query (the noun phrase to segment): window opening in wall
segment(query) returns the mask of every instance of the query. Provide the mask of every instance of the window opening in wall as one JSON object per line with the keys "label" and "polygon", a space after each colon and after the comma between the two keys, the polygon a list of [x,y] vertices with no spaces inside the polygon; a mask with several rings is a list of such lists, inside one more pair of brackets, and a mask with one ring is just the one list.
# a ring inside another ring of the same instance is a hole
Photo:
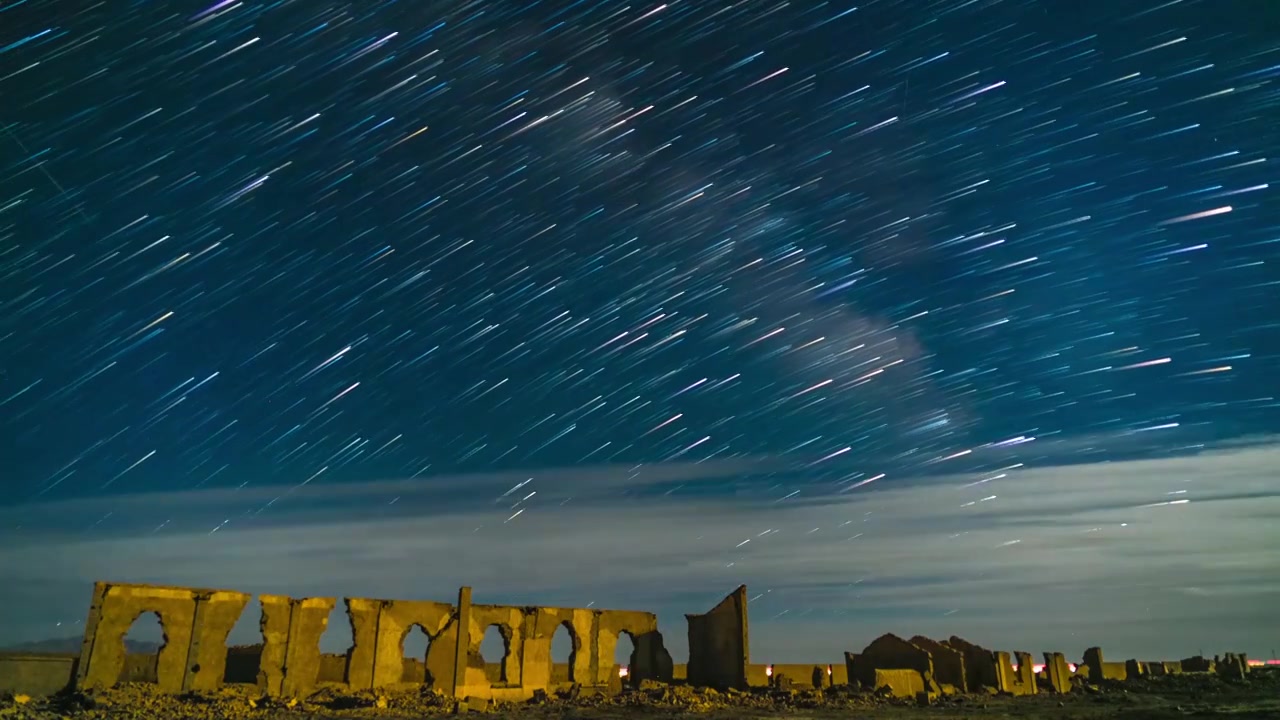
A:
{"label": "window opening in wall", "polygon": [[574,670],[574,665],[576,654],[574,638],[571,626],[566,621],[558,626],[552,638],[551,649],[552,668],[551,679],[553,683],[566,683],[575,681]]}
{"label": "window opening in wall", "polygon": [[319,645],[321,656],[321,661],[317,678],[317,682],[346,682],[351,651],[354,646],[354,633],[344,600],[339,599],[329,614],[325,629],[320,638]]}
{"label": "window opening in wall", "polygon": [[431,638],[421,624],[414,623],[407,631],[402,640],[403,662],[402,682],[423,683],[427,685],[433,685],[433,679],[427,666],[427,659],[430,647]]}
{"label": "window opening in wall", "polygon": [[142,612],[133,622],[123,638],[125,655],[119,679],[120,682],[138,682],[155,683],[159,680],[157,673],[159,654],[167,642],[159,614],[153,611]]}
{"label": "window opening in wall", "polygon": [[257,682],[265,639],[261,631],[261,603],[255,596],[246,606],[228,635],[226,642],[228,648],[223,683],[232,683],[253,684]]}
{"label": "window opening in wall", "polygon": [[635,649],[634,640],[630,633],[624,631],[619,634],[614,655],[614,663],[619,667],[619,676],[625,678],[629,677],[632,663],[634,659]]}
{"label": "window opening in wall", "polygon": [[509,650],[508,642],[498,625],[494,624],[487,627],[480,646],[480,653],[485,665],[485,674],[491,683],[498,684],[508,682],[506,670],[506,661]]}

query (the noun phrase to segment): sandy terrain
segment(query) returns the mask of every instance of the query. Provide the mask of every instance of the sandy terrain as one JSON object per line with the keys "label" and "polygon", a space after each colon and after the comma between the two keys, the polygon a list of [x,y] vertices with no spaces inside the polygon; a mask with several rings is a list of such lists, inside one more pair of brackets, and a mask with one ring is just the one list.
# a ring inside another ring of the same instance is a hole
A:
{"label": "sandy terrain", "polygon": [[927,706],[849,690],[722,693],[679,687],[657,687],[610,697],[549,698],[539,702],[491,707],[479,702],[459,703],[427,691],[377,696],[371,693],[343,694],[328,688],[303,701],[288,703],[258,697],[251,687],[232,687],[213,695],[178,697],[158,695],[149,685],[130,685],[108,692],[40,700],[10,697],[0,700],[0,720],[49,720],[56,717],[83,720],[153,719],[158,720],[335,720],[348,718],[364,720],[404,720],[444,716],[459,712],[501,720],[547,720],[565,718],[576,720],[632,720],[691,717],[719,720],[743,718],[780,719],[886,718],[891,720],[985,718],[1042,718],[1154,720],[1164,718],[1229,717],[1233,720],[1280,719],[1280,668],[1255,669],[1247,682],[1230,682],[1208,675],[1167,676],[1138,681],[1085,687],[1067,696],[1045,694],[1021,698],[974,695],[943,698]]}

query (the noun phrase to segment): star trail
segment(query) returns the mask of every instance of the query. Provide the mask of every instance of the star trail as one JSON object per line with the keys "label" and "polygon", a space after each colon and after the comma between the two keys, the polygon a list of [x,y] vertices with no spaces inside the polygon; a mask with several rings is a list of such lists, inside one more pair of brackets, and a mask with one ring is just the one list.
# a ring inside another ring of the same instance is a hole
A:
{"label": "star trail", "polygon": [[[1280,354],[1280,219],[1272,186],[1280,139],[1280,8],[1268,3],[1181,0],[1125,3],[974,0],[811,2],[266,2],[65,4],[0,0],[0,467],[7,504],[142,492],[271,487],[214,530],[268,515],[302,487],[589,466],[735,463],[765,477],[759,492],[769,501],[869,492],[929,473],[977,472],[970,504],[991,501],[1028,466],[1111,458],[1110,442],[1159,456],[1280,430],[1275,380]],[[537,484],[501,496],[497,520],[517,525],[540,512]]]}

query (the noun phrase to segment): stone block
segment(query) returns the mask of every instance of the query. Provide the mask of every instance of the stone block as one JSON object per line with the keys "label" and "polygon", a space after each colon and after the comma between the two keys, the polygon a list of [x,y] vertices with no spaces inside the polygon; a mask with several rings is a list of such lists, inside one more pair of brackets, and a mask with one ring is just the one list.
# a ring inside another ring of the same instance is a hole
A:
{"label": "stone block", "polygon": [[1063,653],[1047,652],[1044,655],[1044,671],[1048,686],[1053,692],[1063,694],[1069,693],[1072,689],[1072,673]]}
{"label": "stone block", "polygon": [[259,666],[259,685],[267,695],[296,697],[308,694],[317,685],[322,659],[319,647],[320,638],[327,627],[328,619],[336,600],[332,598],[295,598],[279,595],[262,595],[259,599],[262,609],[260,627],[264,640]]}
{"label": "stone block", "polygon": [[961,652],[965,661],[967,691],[974,692],[984,688],[999,689],[994,652],[988,649],[977,645],[956,636],[951,636],[944,644]]}
{"label": "stone block", "polygon": [[876,668],[871,675],[870,686],[879,692],[885,692],[893,697],[906,698],[913,698],[920,694],[925,693],[925,686],[922,674],[914,669],[882,669]]}
{"label": "stone block", "polygon": [[962,693],[967,691],[967,685],[968,681],[964,653],[950,646],[923,636],[913,636],[910,642],[928,652],[932,660],[934,676],[939,683],[952,686]]}
{"label": "stone block", "polygon": [[[1037,688],[1031,654],[1024,652],[1011,653],[998,651],[994,653],[997,677],[997,687],[1000,692],[1015,695],[1025,695],[1036,694]],[[1015,655],[1018,661],[1015,669],[1013,661]]]}
{"label": "stone block", "polygon": [[875,671],[879,669],[906,669],[913,670],[922,676],[926,673],[933,674],[934,668],[932,659],[928,651],[893,634],[886,634],[871,642],[857,657],[857,661],[852,670],[850,677],[865,685],[873,685]]}
{"label": "stone block", "polygon": [[1247,657],[1242,653],[1238,654],[1234,653],[1227,653],[1215,663],[1218,676],[1230,680],[1245,680],[1248,673],[1248,668]]}
{"label": "stone block", "polygon": [[1179,664],[1181,668],[1182,672],[1212,672],[1214,669],[1214,663],[1212,659],[1207,658],[1198,655],[1182,659]]}
{"label": "stone block", "polygon": [[195,612],[183,688],[187,692],[212,692],[221,687],[225,674],[227,655],[227,637],[243,612],[250,598],[248,594],[231,591],[209,591],[197,595]]}

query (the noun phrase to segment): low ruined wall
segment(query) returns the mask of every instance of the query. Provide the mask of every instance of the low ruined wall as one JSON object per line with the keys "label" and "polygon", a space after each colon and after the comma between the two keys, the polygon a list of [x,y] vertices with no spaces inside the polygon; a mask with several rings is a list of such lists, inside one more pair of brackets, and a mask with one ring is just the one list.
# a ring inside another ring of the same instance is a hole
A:
{"label": "low ruined wall", "polygon": [[[251,596],[225,590],[96,583],[87,622],[84,649],[75,666],[75,685],[86,689],[110,687],[120,682],[152,682],[165,692],[208,691],[227,683],[254,683],[269,695],[302,696],[322,684],[337,684],[356,690],[428,685],[452,696],[520,700],[575,683],[605,689],[618,686],[621,669],[612,661],[620,638],[628,635],[634,648],[625,670],[628,683],[650,679],[671,681],[674,670],[652,612],[471,604],[469,587],[462,590],[457,603],[361,598],[344,599],[353,645],[345,655],[322,654],[318,647],[337,599],[260,595],[262,644],[227,648],[227,637]],[[142,655],[125,652],[124,636],[138,616],[149,611],[158,615],[165,642],[157,653]],[[487,629],[497,627],[506,647],[502,659],[481,657],[480,646]],[[404,658],[404,639],[417,627],[430,639],[425,658]],[[571,662],[552,662],[552,638],[563,629],[572,641]]]}
{"label": "low ruined wall", "polygon": [[0,695],[5,693],[24,694],[35,696],[46,696],[55,694],[69,688],[74,684],[76,667],[79,658],[72,655],[20,653],[0,653]]}
{"label": "low ruined wall", "polygon": [[762,687],[787,685],[795,689],[821,689],[849,684],[849,678],[846,666],[842,664],[817,664],[803,663],[769,664],[751,663],[747,668],[748,683],[752,687]]}
{"label": "low ruined wall", "polygon": [[[845,663],[750,664],[746,587],[740,587],[706,613],[688,616],[690,663],[676,665],[666,650],[654,614],[638,611],[472,604],[470,588],[462,588],[455,603],[351,597],[343,600],[353,646],[344,654],[321,654],[319,644],[337,602],[336,598],[260,595],[262,644],[227,648],[226,640],[251,596],[227,590],[102,583],[95,584],[80,656],[0,652],[0,690],[42,696],[73,686],[88,690],[129,682],[148,682],[169,693],[214,691],[223,684],[251,684],[270,696],[302,696],[325,684],[354,691],[429,687],[451,696],[517,701],[577,684],[598,692],[613,692],[651,680],[724,688],[781,687],[818,689],[849,684],[901,693],[935,694],[984,690],[1014,695],[1070,692],[1083,681],[1095,683],[1185,672],[1214,672],[1236,680],[1248,673],[1248,657],[1233,653],[1211,659],[1196,657],[1174,662],[1146,661],[1107,662],[1098,647],[1088,649],[1081,664],[1069,664],[1061,653],[1045,653],[1044,667],[1036,667],[1029,653],[994,651],[955,637],[940,642],[919,635],[908,640],[889,634],[876,639],[860,653],[845,652]],[[127,653],[123,636],[143,613],[157,614],[165,641],[156,653]],[[496,627],[505,647],[501,658],[483,657],[480,646],[487,632]],[[428,645],[422,657],[404,657],[405,640],[416,628],[427,635]],[[552,643],[558,633],[566,633],[572,645],[568,662],[552,660]],[[613,661],[618,643],[625,634],[635,648],[624,666]]]}

